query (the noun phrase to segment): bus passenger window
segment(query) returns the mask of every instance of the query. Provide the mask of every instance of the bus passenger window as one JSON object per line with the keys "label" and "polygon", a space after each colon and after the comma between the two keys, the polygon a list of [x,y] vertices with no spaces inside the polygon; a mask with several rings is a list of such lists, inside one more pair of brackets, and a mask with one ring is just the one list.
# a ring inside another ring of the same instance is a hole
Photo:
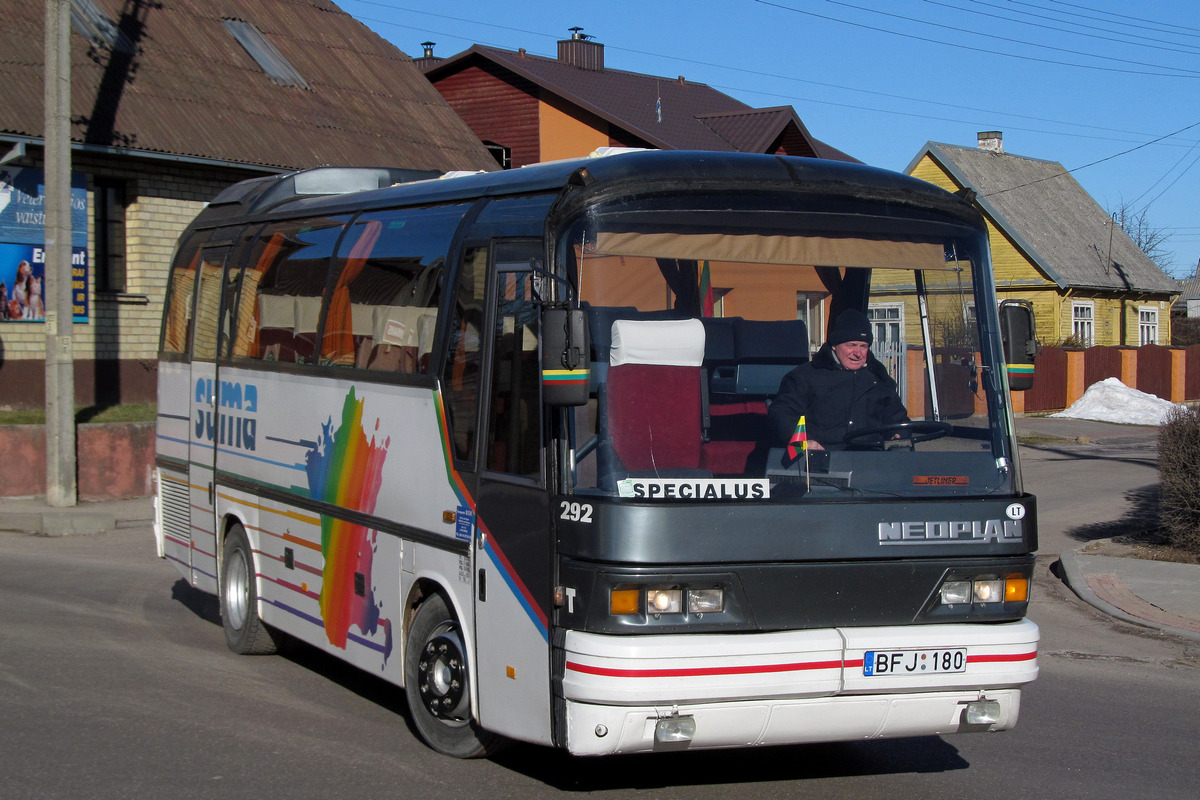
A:
{"label": "bus passenger window", "polygon": [[267,227],[248,246],[238,305],[233,355],[263,360],[296,363],[314,363],[318,322],[333,248],[344,223],[344,218],[322,218],[281,222]]}
{"label": "bus passenger window", "polygon": [[443,267],[453,235],[468,205],[422,209],[399,209],[367,213],[358,217],[340,246],[337,263],[338,277],[330,301],[323,335],[321,360],[326,363],[394,373],[427,373],[436,326]]}

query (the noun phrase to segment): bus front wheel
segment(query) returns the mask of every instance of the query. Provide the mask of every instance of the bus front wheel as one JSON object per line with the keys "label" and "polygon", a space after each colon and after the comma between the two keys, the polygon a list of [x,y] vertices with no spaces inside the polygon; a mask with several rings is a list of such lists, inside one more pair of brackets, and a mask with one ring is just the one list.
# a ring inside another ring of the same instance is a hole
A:
{"label": "bus front wheel", "polygon": [[220,584],[220,604],[222,623],[227,643],[230,649],[239,654],[271,654],[277,652],[277,642],[274,634],[258,616],[258,598],[256,586],[253,556],[244,528],[239,524],[234,524],[225,535]]}
{"label": "bus front wheel", "polygon": [[466,656],[467,650],[461,634],[461,628],[442,595],[434,594],[425,600],[418,610],[410,630],[405,658],[405,687],[412,721],[423,740],[436,751],[457,758],[476,758],[494,753],[502,744],[502,738],[479,728],[471,718],[470,691]]}

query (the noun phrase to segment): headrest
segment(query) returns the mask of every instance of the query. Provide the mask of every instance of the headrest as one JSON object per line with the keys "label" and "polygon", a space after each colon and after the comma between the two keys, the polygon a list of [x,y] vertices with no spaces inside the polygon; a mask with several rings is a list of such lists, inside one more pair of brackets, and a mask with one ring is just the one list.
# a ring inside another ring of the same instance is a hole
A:
{"label": "headrest", "polygon": [[701,366],[704,356],[705,334],[703,324],[697,319],[649,321],[639,320],[615,320],[612,325],[611,365],[636,364],[678,366]]}

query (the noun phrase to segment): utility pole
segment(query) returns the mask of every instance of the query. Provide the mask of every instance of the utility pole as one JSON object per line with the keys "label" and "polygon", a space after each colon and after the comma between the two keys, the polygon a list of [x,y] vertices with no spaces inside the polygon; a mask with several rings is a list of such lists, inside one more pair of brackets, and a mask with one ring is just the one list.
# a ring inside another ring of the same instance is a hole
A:
{"label": "utility pole", "polygon": [[45,44],[44,107],[45,221],[46,345],[45,356],[47,504],[56,507],[71,507],[77,505],[76,458],[76,440],[74,412],[71,189],[70,118],[71,80],[70,47],[70,0],[45,0]]}

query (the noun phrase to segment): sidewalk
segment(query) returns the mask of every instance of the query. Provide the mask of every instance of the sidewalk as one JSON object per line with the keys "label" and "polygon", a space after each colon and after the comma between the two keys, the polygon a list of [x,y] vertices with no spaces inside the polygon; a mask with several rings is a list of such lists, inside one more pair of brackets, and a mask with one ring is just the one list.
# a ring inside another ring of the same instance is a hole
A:
{"label": "sidewalk", "polygon": [[52,536],[75,534],[93,535],[120,528],[147,527],[153,523],[154,517],[153,497],[97,502],[80,502],[77,506],[68,508],[54,508],[47,504],[44,497],[29,498],[0,498],[0,531],[7,531]]}
{"label": "sidewalk", "polygon": [[[1113,617],[1188,638],[1200,639],[1200,566],[1134,558],[1090,555],[1082,545],[1060,555],[1061,576],[1070,589],[1084,601]],[[1129,425],[1065,418],[1019,416],[1016,421],[1019,437],[1047,440],[1044,446],[1059,447],[1121,446],[1142,449],[1156,447],[1158,430],[1155,426]]]}
{"label": "sidewalk", "polygon": [[[1082,600],[1119,619],[1159,629],[1168,633],[1200,640],[1200,565],[1192,565],[1086,554],[1082,547],[1061,554],[1062,578]],[[0,499],[0,530],[44,535],[93,534],[122,528],[147,527],[153,523],[153,502],[151,498],[85,503],[69,509],[50,508],[43,498]],[[1041,417],[1019,417],[1016,425],[1022,436],[1043,437],[1062,446],[1117,445],[1146,447],[1154,445],[1158,431],[1155,427]]]}

